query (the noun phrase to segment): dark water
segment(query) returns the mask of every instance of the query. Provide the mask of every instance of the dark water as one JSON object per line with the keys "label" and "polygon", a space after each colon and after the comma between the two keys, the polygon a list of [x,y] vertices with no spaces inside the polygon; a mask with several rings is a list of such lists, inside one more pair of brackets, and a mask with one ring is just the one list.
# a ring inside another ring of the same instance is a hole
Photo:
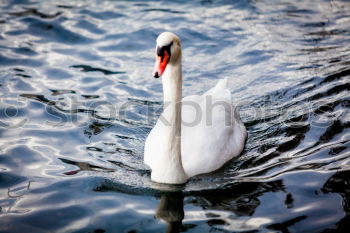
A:
{"label": "dark water", "polygon": [[[350,229],[350,95],[350,1],[298,1],[183,1],[169,2],[147,1],[5,1],[0,2],[0,232],[163,232],[168,231],[197,232],[329,232]],[[200,94],[215,84],[220,78],[228,77],[233,97],[241,109],[241,115],[249,133],[246,147],[242,155],[214,173],[193,178],[184,186],[161,186],[151,182],[149,169],[143,165],[143,144],[161,111],[162,105],[162,82],[151,77],[154,59],[155,37],[164,30],[174,31],[182,38],[184,52],[184,95]]]}

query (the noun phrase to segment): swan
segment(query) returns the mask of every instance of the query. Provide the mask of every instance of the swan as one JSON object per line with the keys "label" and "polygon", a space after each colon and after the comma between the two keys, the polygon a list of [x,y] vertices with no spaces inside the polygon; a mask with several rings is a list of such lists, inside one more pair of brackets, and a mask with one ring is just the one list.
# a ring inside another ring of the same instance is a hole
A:
{"label": "swan", "polygon": [[182,98],[182,65],[181,58],[182,56],[180,38],[172,32],[163,32],[158,37],[156,41],[156,60],[153,75],[156,79],[162,76],[164,109],[154,128],[150,132],[145,142],[144,153],[144,163],[151,168],[151,180],[158,183],[175,184],[182,184],[187,182],[189,178],[199,174],[208,173],[218,169],[229,160],[240,154],[243,149],[247,135],[246,129],[240,118],[236,108],[233,107],[230,92],[227,88],[227,79],[223,79],[218,82],[216,86],[206,92],[202,95],[193,95]]}

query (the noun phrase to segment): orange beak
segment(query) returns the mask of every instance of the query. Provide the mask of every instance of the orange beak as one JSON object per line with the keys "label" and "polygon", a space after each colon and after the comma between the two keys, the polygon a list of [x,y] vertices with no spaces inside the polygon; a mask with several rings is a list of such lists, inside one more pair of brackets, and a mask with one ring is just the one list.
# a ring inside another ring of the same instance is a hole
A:
{"label": "orange beak", "polygon": [[156,78],[158,78],[163,74],[166,67],[169,61],[170,56],[169,55],[167,51],[164,51],[164,56],[162,57],[157,55],[155,64],[153,72],[153,76]]}

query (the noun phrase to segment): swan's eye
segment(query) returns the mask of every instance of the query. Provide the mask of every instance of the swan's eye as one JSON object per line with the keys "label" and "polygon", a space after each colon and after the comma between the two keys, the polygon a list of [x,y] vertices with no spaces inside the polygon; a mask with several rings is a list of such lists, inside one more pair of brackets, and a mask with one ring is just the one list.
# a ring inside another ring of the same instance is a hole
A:
{"label": "swan's eye", "polygon": [[157,55],[163,59],[164,57],[165,51],[166,51],[170,58],[171,54],[171,47],[173,43],[172,41],[169,45],[163,46],[161,47],[157,46]]}

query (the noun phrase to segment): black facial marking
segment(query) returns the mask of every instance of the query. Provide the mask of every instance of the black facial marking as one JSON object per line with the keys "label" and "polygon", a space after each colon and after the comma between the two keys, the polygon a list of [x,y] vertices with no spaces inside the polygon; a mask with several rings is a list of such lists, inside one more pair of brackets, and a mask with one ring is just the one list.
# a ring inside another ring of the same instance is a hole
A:
{"label": "black facial marking", "polygon": [[164,56],[164,51],[167,51],[170,57],[171,55],[171,49],[170,49],[173,43],[172,41],[169,45],[163,46],[161,47],[157,46],[157,55],[161,57],[163,60]]}
{"label": "black facial marking", "polygon": [[155,72],[154,77],[155,78],[159,78],[160,77],[158,72]]}

